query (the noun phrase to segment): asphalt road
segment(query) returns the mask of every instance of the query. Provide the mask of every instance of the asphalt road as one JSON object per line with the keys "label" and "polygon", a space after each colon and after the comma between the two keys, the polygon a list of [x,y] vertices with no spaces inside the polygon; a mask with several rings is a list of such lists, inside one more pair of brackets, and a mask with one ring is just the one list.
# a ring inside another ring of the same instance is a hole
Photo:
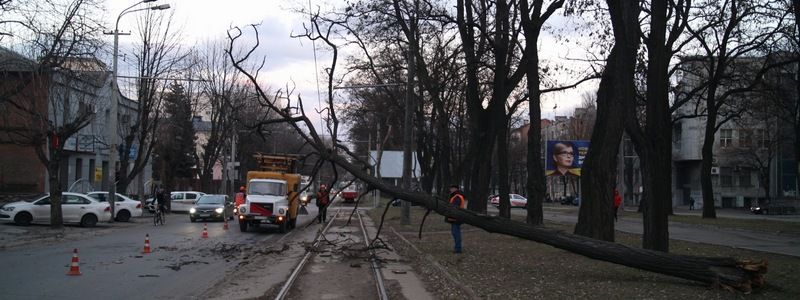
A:
{"label": "asphalt road", "polygon": [[[237,223],[229,222],[230,230],[223,230],[223,222],[207,222],[209,239],[202,239],[203,222],[191,223],[186,214],[169,214],[165,226],[153,226],[151,218],[135,219],[136,225],[127,224],[105,234],[61,243],[35,243],[0,251],[0,299],[91,299],[96,298],[119,299],[179,299],[196,298],[217,282],[224,279],[226,273],[237,267],[238,261],[246,258],[232,258],[219,255],[220,247],[266,247],[279,241],[284,235],[278,233],[277,227],[264,227],[255,232],[241,233]],[[79,252],[81,276],[66,276],[75,247]],[[309,215],[301,215],[298,221],[298,229],[307,224],[316,213],[316,208],[309,206]],[[152,253],[142,254],[145,234],[149,234]]]}
{"label": "asphalt road", "polygon": [[[800,236],[793,234],[781,234],[734,229],[720,228],[675,222],[669,222],[669,229],[670,239],[719,245],[765,252],[775,253],[800,257]],[[545,208],[544,219],[561,223],[572,224],[577,223],[577,211],[568,209],[559,209],[558,207]],[[629,233],[642,234],[643,230],[642,220],[637,218],[620,218],[615,224],[615,230]],[[526,215],[525,209],[519,208],[514,208],[510,211],[515,215]],[[497,209],[490,205],[487,211],[491,214],[497,214]]]}

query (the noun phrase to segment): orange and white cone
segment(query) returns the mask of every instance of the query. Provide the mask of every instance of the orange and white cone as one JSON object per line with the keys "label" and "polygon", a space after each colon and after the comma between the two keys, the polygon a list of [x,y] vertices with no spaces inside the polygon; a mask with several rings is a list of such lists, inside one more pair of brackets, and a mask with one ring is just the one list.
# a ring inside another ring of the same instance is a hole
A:
{"label": "orange and white cone", "polygon": [[77,276],[81,275],[81,273],[79,269],[79,264],[78,251],[76,247],[73,252],[73,256],[71,262],[70,268],[68,273],[66,273],[66,275],[73,276]]}
{"label": "orange and white cone", "polygon": [[142,253],[143,254],[151,253],[151,250],[149,238],[149,234],[146,234],[144,246]]}
{"label": "orange and white cone", "polygon": [[204,228],[202,234],[202,238],[208,238],[207,225],[208,224],[204,223]]}

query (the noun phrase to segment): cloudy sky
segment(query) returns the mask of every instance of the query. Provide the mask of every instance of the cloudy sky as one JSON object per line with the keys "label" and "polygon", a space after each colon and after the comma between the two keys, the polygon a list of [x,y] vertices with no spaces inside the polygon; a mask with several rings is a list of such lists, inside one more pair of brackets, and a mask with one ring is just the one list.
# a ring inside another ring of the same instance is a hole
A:
{"label": "cloudy sky", "polygon": [[[307,113],[310,107],[318,107],[316,75],[329,64],[330,59],[324,51],[317,51],[317,63],[315,67],[314,52],[311,42],[306,39],[290,38],[291,33],[303,32],[303,24],[309,17],[296,12],[299,8],[318,7],[324,12],[331,3],[342,3],[338,0],[212,0],[158,0],[155,4],[170,4],[170,10],[179,26],[183,28],[184,38],[183,43],[189,46],[216,39],[225,39],[227,30],[233,26],[246,26],[250,24],[260,24],[261,54],[266,56],[267,62],[263,76],[273,89],[296,85],[295,94],[299,94],[304,98]],[[564,92],[549,96],[543,104],[543,116],[552,118],[554,114],[562,115],[570,113],[573,107],[581,102],[580,96],[583,91],[592,88],[592,84],[585,84],[578,90]],[[543,56],[553,59],[562,59],[577,52],[561,47],[552,47],[548,37],[544,37]],[[114,20],[121,11],[137,1],[131,0],[106,0],[106,7],[109,20]],[[135,16],[127,15],[120,20],[120,31],[129,31],[135,28]],[[121,46],[125,47],[126,39],[133,39],[133,36],[121,36]],[[320,77],[320,88],[325,89],[324,78]]]}

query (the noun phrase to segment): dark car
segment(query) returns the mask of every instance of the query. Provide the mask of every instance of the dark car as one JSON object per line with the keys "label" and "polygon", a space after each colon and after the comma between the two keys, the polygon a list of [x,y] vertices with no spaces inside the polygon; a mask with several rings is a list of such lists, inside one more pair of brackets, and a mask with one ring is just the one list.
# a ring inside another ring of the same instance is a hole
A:
{"label": "dark car", "polygon": [[234,214],[233,211],[234,207],[232,202],[227,195],[215,195],[207,194],[200,197],[195,204],[189,211],[189,216],[192,223],[199,219],[225,220],[227,218],[232,219]]}

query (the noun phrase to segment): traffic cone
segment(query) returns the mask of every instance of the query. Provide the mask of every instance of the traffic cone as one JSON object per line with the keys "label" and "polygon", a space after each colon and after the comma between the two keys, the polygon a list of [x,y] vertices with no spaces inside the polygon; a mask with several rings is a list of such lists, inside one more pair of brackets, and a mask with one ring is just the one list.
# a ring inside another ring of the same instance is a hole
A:
{"label": "traffic cone", "polygon": [[228,230],[229,228],[228,222],[226,218],[224,221],[223,231],[224,230]]}
{"label": "traffic cone", "polygon": [[66,275],[73,276],[77,276],[81,275],[81,273],[79,269],[79,264],[78,251],[76,247],[73,252],[73,256],[71,262],[70,268],[68,273],[66,273]]}
{"label": "traffic cone", "polygon": [[202,234],[202,238],[208,238],[207,225],[207,223],[204,223],[204,228]]}
{"label": "traffic cone", "polygon": [[151,252],[149,237],[149,234],[146,234],[144,248],[142,252],[142,254],[152,253]]}

